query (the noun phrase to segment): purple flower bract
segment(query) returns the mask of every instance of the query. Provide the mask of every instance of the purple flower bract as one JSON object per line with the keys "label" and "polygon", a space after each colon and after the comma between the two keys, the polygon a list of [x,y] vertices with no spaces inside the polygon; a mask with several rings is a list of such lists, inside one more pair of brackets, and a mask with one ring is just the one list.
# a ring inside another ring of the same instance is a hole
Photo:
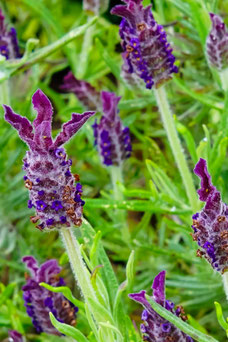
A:
{"label": "purple flower bract", "polygon": [[[150,304],[145,297],[146,291],[142,291],[138,293],[130,294],[129,297],[135,301],[143,305],[144,309],[141,317],[144,322],[140,327],[142,332],[144,341],[153,342],[193,342],[194,340],[189,336],[188,336],[177,328],[171,323],[156,313],[152,308]],[[176,311],[174,308],[174,304],[165,298],[165,271],[161,271],[155,278],[152,287],[153,291],[153,295],[152,299],[159,304],[175,315],[186,321],[186,317],[183,309],[181,306],[177,306]]]}
{"label": "purple flower bract", "polygon": [[82,189],[77,183],[77,188],[73,185],[76,178],[78,181],[78,175],[73,176],[70,171],[71,159],[67,160],[67,156],[64,148],[60,147],[70,139],[90,117],[95,112],[86,112],[82,115],[78,114],[72,114],[72,119],[63,125],[62,130],[53,142],[51,135],[51,123],[53,112],[51,104],[49,100],[41,90],[37,90],[32,99],[33,105],[38,114],[32,125],[27,118],[14,113],[12,109],[8,106],[4,106],[5,112],[5,120],[9,122],[14,128],[18,130],[20,138],[26,142],[29,148],[24,159],[24,164],[23,168],[26,172],[25,183],[25,187],[30,191],[30,199],[28,203],[29,208],[35,207],[36,211],[36,215],[31,217],[32,223],[41,222],[36,227],[42,230],[45,228],[59,228],[72,225],[80,226],[81,222],[83,204],[82,200],[74,200],[75,196],[81,197]]}
{"label": "purple flower bract", "polygon": [[51,292],[38,284],[44,282],[52,286],[56,287],[65,285],[64,280],[58,276],[61,270],[56,259],[52,259],[47,261],[39,267],[35,258],[31,256],[25,256],[22,261],[25,263],[31,274],[31,277],[28,277],[26,284],[22,287],[24,300],[27,313],[31,318],[32,322],[38,333],[43,332],[56,335],[61,335],[54,327],[51,322],[49,316],[49,312],[52,312],[56,319],[61,322],[72,325],[76,325],[76,312],[79,310],[60,293]]}
{"label": "purple flower bract", "polygon": [[194,171],[197,176],[201,179],[201,187],[198,191],[199,197],[201,201],[206,202],[205,206],[202,211],[193,215],[193,223],[192,227],[194,231],[193,238],[201,248],[197,251],[197,256],[206,258],[213,268],[219,272],[223,273],[228,270],[228,245],[227,241],[228,237],[228,206],[222,202],[220,192],[212,185],[210,176],[207,169],[207,165],[205,159],[200,159],[196,165]]}
{"label": "purple flower bract", "polygon": [[102,91],[101,95],[103,106],[103,115],[99,123],[95,122],[93,126],[94,131],[95,145],[97,145],[99,153],[103,163],[107,166],[114,165],[121,165],[125,159],[130,157],[132,148],[130,139],[129,128],[127,127],[123,127],[121,120],[118,114],[118,108],[117,108],[120,97],[117,97],[114,93]]}
{"label": "purple flower bract", "polygon": [[172,78],[172,73],[177,73],[178,69],[174,64],[175,60],[170,45],[167,41],[166,34],[162,26],[155,21],[151,11],[151,6],[143,7],[142,0],[125,0],[126,5],[118,5],[113,8],[111,12],[113,14],[123,17],[123,18],[120,24],[120,35],[122,42],[122,47],[124,51],[122,55],[124,62],[124,67],[125,73],[127,67],[129,73],[134,73],[145,82],[146,88],[151,89],[154,84],[156,88]]}

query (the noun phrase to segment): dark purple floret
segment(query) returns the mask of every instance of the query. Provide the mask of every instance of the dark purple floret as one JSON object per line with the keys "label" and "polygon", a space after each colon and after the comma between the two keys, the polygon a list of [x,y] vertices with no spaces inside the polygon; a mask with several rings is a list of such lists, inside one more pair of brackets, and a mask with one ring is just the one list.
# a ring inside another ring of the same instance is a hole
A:
{"label": "dark purple floret", "polygon": [[9,340],[7,341],[12,342],[23,342],[25,341],[22,335],[22,334],[15,330],[9,330],[8,334],[9,336]]}
{"label": "dark purple floret", "polygon": [[70,72],[64,77],[64,81],[60,89],[68,93],[74,93],[78,99],[82,104],[85,108],[86,110],[90,110],[101,111],[102,109],[101,99],[100,96],[100,92],[95,89],[91,84],[85,81],[76,79],[72,72]]}
{"label": "dark purple floret", "polygon": [[14,28],[12,28],[8,30],[6,25],[5,24],[5,18],[0,8],[0,55],[4,56],[7,59],[11,59],[20,58],[21,56],[19,52],[19,48],[18,43],[16,31]]}
{"label": "dark purple floret", "polygon": [[110,0],[83,0],[83,10],[93,14],[95,15],[99,15],[103,13],[108,9],[109,1]]}
{"label": "dark purple floret", "polygon": [[196,165],[194,171],[197,176],[201,179],[201,187],[198,191],[200,200],[206,202],[205,206],[202,211],[193,215],[193,223],[192,227],[194,231],[193,238],[201,248],[197,251],[197,256],[206,258],[215,270],[221,273],[223,273],[228,270],[228,208],[226,204],[222,202],[220,192],[212,185],[210,176],[207,169],[207,165],[205,159],[200,159]]}
{"label": "dark purple floret", "polygon": [[93,126],[94,130],[95,143],[98,147],[98,150],[103,163],[107,166],[112,165],[121,165],[124,160],[130,157],[132,149],[131,144],[129,130],[127,127],[123,127],[121,120],[118,114],[118,108],[117,108],[120,97],[117,97],[114,93],[102,91],[101,95],[103,106],[103,115],[98,125],[96,122]]}
{"label": "dark purple floret", "polygon": [[64,280],[58,276],[61,270],[56,259],[52,259],[47,261],[40,266],[38,266],[36,259],[31,256],[25,256],[22,261],[25,263],[31,274],[31,277],[27,277],[27,282],[22,288],[23,292],[23,296],[27,313],[32,318],[32,322],[38,333],[44,332],[56,335],[61,335],[54,327],[51,322],[49,316],[49,312],[52,312],[56,319],[61,322],[74,326],[76,323],[76,313],[78,309],[60,293],[55,293],[50,291],[39,285],[42,281],[55,287],[64,286],[65,284]]}
{"label": "dark purple floret", "polygon": [[178,69],[174,64],[175,58],[172,54],[172,50],[167,40],[166,34],[162,26],[155,21],[151,11],[151,6],[143,7],[142,0],[125,0],[126,5],[117,5],[112,9],[111,13],[122,17],[123,18],[120,25],[120,31],[119,31],[122,42],[122,47],[124,51],[122,55],[124,62],[123,68],[125,73],[134,73],[145,82],[146,88],[151,89],[154,84],[156,88],[172,78],[172,73],[177,73]]}
{"label": "dark purple floret", "polygon": [[[5,112],[5,118],[14,128],[18,130],[20,138],[28,144],[29,148],[24,159],[24,168],[26,175],[24,179],[26,188],[30,191],[30,200],[28,204],[29,208],[33,205],[36,209],[36,215],[31,217],[31,221],[34,223],[40,222],[36,227],[41,230],[45,228],[53,229],[54,227],[59,228],[72,225],[80,226],[82,217],[83,201],[74,202],[75,190],[80,198],[82,193],[82,188],[79,192],[74,185],[75,179],[71,173],[70,168],[72,161],[67,159],[66,153],[62,145],[68,141],[95,112],[87,112],[83,114],[72,114],[72,119],[63,125],[62,130],[53,142],[51,134],[51,123],[53,112],[51,103],[41,90],[38,90],[33,96],[32,100],[34,108],[38,114],[32,125],[26,118],[14,113],[9,106],[4,106]],[[63,215],[67,220],[60,220]]]}
{"label": "dark purple floret", "polygon": [[227,67],[228,67],[228,32],[224,23],[221,17],[212,13],[210,13],[210,17],[212,22],[212,27],[210,32],[207,38],[206,46],[207,48],[207,56],[209,61],[211,65],[219,70],[221,70]]}
{"label": "dark purple floret", "polygon": [[[194,342],[192,338],[181,331],[171,323],[156,313],[153,309],[150,304],[145,297],[146,291],[142,291],[138,293],[130,294],[129,297],[135,301],[143,305],[144,309],[141,318],[144,322],[140,327],[143,337],[143,341],[154,342]],[[165,271],[162,271],[156,276],[152,285],[153,293],[152,299],[159,304],[164,307],[174,315],[184,320],[188,319],[186,318],[183,308],[184,307],[178,306],[175,312],[174,308],[174,304],[171,302],[165,299]]]}

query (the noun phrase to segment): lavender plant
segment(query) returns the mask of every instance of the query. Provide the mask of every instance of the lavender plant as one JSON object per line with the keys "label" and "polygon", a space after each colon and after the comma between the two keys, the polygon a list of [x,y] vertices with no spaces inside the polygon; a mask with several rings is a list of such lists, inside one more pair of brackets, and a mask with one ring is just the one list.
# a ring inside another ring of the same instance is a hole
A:
{"label": "lavender plant", "polygon": [[[197,341],[208,342],[225,341],[228,329],[227,322],[228,310],[221,277],[227,292],[226,204],[227,200],[227,86],[226,43],[227,1],[153,1],[152,12],[148,1],[126,0],[124,6],[116,2],[111,15],[107,10],[107,2],[55,2],[27,0],[17,1],[3,2],[1,17],[0,98],[5,107],[6,120],[18,131],[20,138],[4,119],[1,108],[0,142],[0,340],[20,342],[24,341],[51,342],[71,341],[86,342]],[[24,255],[31,255],[24,260],[30,270],[24,281],[24,266],[21,260]],[[89,119],[96,112],[95,137]],[[18,51],[18,45],[23,55],[10,57],[8,51]],[[62,271],[69,288],[61,281]],[[30,108],[31,97],[37,117]],[[198,180],[197,175],[202,183],[197,196]],[[153,296],[147,295],[152,282]],[[193,213],[193,231],[190,227]],[[80,308],[75,317],[75,307]],[[167,298],[165,294],[165,273]],[[181,303],[176,308],[173,303]],[[144,306],[143,313],[139,304]],[[15,113],[24,113],[24,117]]]}

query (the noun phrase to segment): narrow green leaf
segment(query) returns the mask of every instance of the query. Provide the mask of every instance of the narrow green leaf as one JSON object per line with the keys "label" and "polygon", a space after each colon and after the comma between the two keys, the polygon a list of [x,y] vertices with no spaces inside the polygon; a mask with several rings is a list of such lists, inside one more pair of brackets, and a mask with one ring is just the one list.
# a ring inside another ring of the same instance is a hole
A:
{"label": "narrow green leaf", "polygon": [[48,290],[52,292],[58,293],[62,293],[64,296],[65,297],[76,306],[81,309],[84,310],[84,303],[80,301],[73,296],[71,291],[68,287],[64,286],[54,287],[50,285],[43,282],[42,282],[38,284],[41,286],[42,286]]}
{"label": "narrow green leaf", "polygon": [[214,302],[216,310],[216,313],[217,319],[221,327],[226,331],[227,336],[228,338],[228,324],[223,315],[222,309],[221,305],[217,302]]}
{"label": "narrow green leaf", "polygon": [[49,314],[51,322],[56,329],[60,332],[65,335],[73,338],[78,342],[89,342],[89,341],[79,330],[72,326],[68,325],[64,323],[60,323],[51,312]]}
{"label": "narrow green leaf", "polygon": [[1,306],[13,293],[15,286],[16,288],[16,283],[12,283],[10,284],[6,287],[5,287],[3,291],[0,295],[0,308]]}

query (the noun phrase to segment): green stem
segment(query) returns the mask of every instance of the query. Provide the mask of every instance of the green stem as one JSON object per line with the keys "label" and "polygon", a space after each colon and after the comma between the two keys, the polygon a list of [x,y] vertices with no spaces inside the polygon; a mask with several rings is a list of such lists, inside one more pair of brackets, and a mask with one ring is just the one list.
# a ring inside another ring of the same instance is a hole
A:
{"label": "green stem", "polygon": [[224,288],[226,295],[227,301],[228,299],[228,271],[226,272],[222,275],[223,280]]}
{"label": "green stem", "polygon": [[0,102],[1,106],[3,104],[10,105],[9,87],[9,82],[10,81],[6,80],[1,83],[0,84]]}
{"label": "green stem", "polygon": [[164,86],[154,90],[157,102],[161,115],[164,127],[166,131],[171,148],[178,168],[181,175],[184,186],[193,212],[196,212],[198,209],[198,200],[192,177],[188,167],[177,133],[172,115],[167,98]]}
{"label": "green stem", "polygon": [[81,51],[79,56],[78,65],[76,72],[76,77],[80,79],[83,79],[86,73],[89,61],[89,54],[92,44],[93,37],[95,32],[95,25],[91,26],[86,30],[83,41]]}
{"label": "green stem", "polygon": [[90,277],[89,273],[84,262],[83,262],[80,250],[80,246],[72,231],[72,228],[62,228],[61,231],[62,238],[70,261],[71,267],[75,276],[76,281],[77,281],[80,288],[85,299],[85,300],[90,297],[94,299],[94,300],[98,300],[95,293],[91,284]]}

